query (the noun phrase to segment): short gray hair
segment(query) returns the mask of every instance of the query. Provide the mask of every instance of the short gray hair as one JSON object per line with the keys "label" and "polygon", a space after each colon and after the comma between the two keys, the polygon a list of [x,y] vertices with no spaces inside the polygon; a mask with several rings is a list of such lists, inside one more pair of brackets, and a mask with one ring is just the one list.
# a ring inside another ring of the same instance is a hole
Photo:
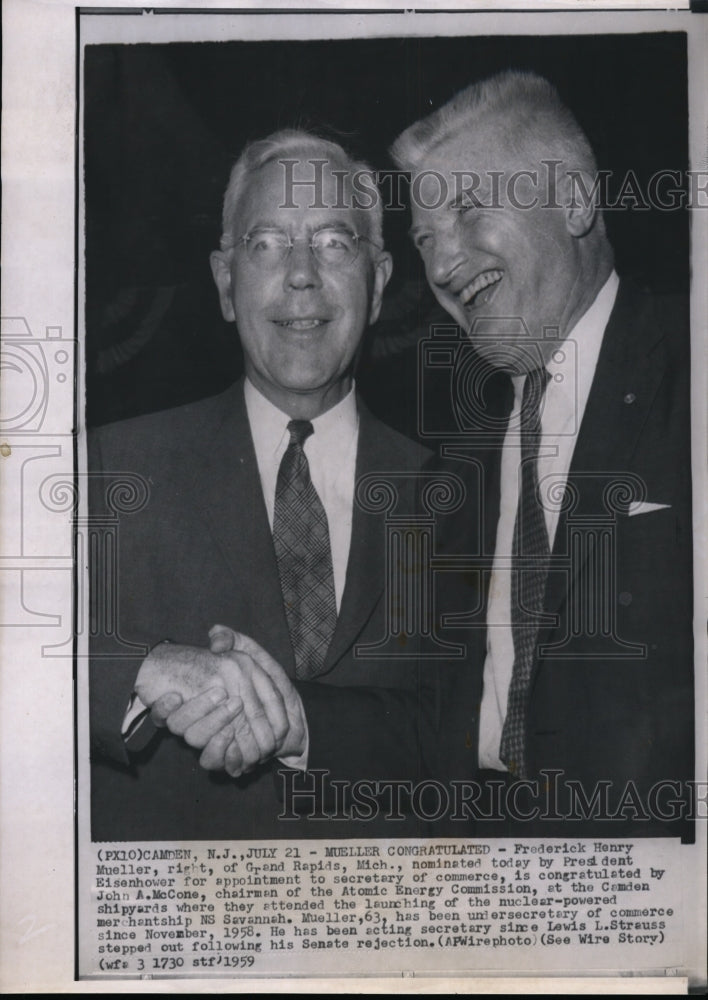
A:
{"label": "short gray hair", "polygon": [[551,158],[559,159],[565,167],[596,173],[597,165],[590,143],[571,111],[563,104],[557,90],[548,80],[532,72],[508,70],[466,87],[440,108],[407,128],[396,140],[391,148],[391,155],[399,168],[408,170],[419,167],[423,159],[437,147],[451,138],[484,122],[503,127],[502,135],[505,146],[512,153],[533,157],[538,163]]}
{"label": "short gray hair", "polygon": [[232,169],[223,202],[221,248],[225,250],[233,247],[240,201],[250,177],[268,163],[284,158],[300,157],[324,159],[351,174],[367,174],[371,181],[366,193],[375,192],[374,203],[371,207],[354,207],[359,211],[365,212],[369,238],[383,249],[383,206],[381,197],[376,188],[376,173],[367,163],[353,159],[342,146],[307,131],[295,129],[282,129],[262,139],[247,144]]}

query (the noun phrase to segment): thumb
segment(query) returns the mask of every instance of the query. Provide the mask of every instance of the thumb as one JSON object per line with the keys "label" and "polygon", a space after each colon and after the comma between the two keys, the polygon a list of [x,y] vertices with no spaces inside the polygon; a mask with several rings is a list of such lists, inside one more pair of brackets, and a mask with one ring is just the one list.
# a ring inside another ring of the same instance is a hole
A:
{"label": "thumb", "polygon": [[[231,647],[234,651],[242,652],[247,654],[260,665],[264,667],[264,661],[269,661],[273,658],[253,639],[247,635],[229,630],[233,638],[233,643]],[[216,628],[222,628],[222,626],[216,626]]]}
{"label": "thumb", "polygon": [[237,648],[237,634],[231,629],[226,626],[216,624],[210,629],[208,634],[209,638],[209,648],[212,653],[220,653],[229,651]]}
{"label": "thumb", "polygon": [[161,727],[166,725],[168,716],[183,704],[183,699],[179,693],[175,692],[167,692],[155,701],[151,708],[151,719],[154,725]]}
{"label": "thumb", "polygon": [[279,688],[289,688],[289,682],[283,669],[273,657],[257,642],[250,637],[241,633],[234,633],[235,640],[233,650],[245,653],[264,671]]}

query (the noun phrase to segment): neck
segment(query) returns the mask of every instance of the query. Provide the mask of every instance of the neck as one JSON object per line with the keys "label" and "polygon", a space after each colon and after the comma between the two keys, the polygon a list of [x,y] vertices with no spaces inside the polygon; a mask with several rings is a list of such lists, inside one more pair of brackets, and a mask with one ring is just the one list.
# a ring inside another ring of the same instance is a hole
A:
{"label": "neck", "polygon": [[[591,254],[580,254],[575,281],[568,297],[568,306],[561,323],[561,339],[565,339],[592,304],[609,277],[614,265],[613,253],[608,243],[604,240],[593,249]],[[546,363],[557,348],[558,342],[549,341],[547,355],[544,360]]]}
{"label": "neck", "polygon": [[330,410],[345,398],[351,390],[353,382],[351,375],[335,383],[316,390],[298,391],[274,386],[268,383],[264,383],[253,373],[247,372],[248,377],[256,389],[267,399],[291,419],[302,420],[313,420]]}

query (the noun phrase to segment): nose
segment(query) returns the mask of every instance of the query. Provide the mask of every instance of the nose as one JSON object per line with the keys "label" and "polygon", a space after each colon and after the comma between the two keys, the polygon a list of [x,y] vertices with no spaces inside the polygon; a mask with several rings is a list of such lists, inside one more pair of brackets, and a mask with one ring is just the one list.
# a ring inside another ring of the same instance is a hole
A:
{"label": "nose", "polygon": [[309,288],[321,286],[321,278],[317,261],[309,245],[309,238],[294,240],[286,260],[285,284],[287,288],[299,290]]}
{"label": "nose", "polygon": [[436,234],[433,247],[426,263],[426,269],[431,282],[440,287],[445,287],[454,279],[456,271],[466,261],[466,251],[455,227],[451,226]]}

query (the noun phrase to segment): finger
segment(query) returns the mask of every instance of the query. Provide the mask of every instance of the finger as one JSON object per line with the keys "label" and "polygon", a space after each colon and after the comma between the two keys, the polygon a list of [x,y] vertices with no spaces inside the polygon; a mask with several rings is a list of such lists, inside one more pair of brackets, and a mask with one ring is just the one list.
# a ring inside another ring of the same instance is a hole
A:
{"label": "finger", "polygon": [[215,707],[226,699],[226,690],[220,685],[209,689],[188,700],[168,717],[167,726],[174,735],[183,736],[187,730],[205,716],[211,713]]}
{"label": "finger", "polygon": [[226,753],[235,736],[232,724],[227,724],[208,741],[200,757],[200,765],[207,770],[222,770],[226,768]]}
{"label": "finger", "polygon": [[[272,754],[274,747],[271,733],[271,744],[272,748],[270,752],[264,751],[262,747],[267,744],[262,733],[263,745],[256,739],[248,712],[248,705],[245,697],[233,720],[234,739],[242,756],[241,773],[248,771]],[[238,699],[231,699],[235,704]]]}
{"label": "finger", "polygon": [[[260,718],[261,712],[265,714],[277,744],[286,736],[290,721],[284,697],[279,687],[270,676],[249,654],[234,651],[231,657],[226,657],[223,661],[222,675],[226,679],[227,686],[241,684],[248,695],[251,690],[251,684],[257,701],[247,703],[247,713],[250,717],[252,712],[256,718]],[[260,701],[260,708],[256,703]]]}
{"label": "finger", "polygon": [[281,746],[289,731],[290,723],[283,696],[268,675],[260,671],[256,665],[251,676],[255,692],[263,708],[276,744],[276,750]]}
{"label": "finger", "polygon": [[184,739],[190,746],[201,749],[205,748],[211,739],[231,723],[237,711],[241,711],[241,704],[240,699],[232,699],[231,702],[222,702],[215,709],[193,723],[184,731]]}
{"label": "finger", "polygon": [[[238,648],[244,651],[240,653],[235,653],[236,657],[247,654],[272,682],[272,689],[268,688],[259,673],[255,672],[254,680],[279,746],[297,729],[302,729],[302,712],[300,699],[295,687],[275,659],[254,640],[240,633],[236,633]],[[285,715],[285,727],[280,712],[281,704]]]}
{"label": "finger", "polygon": [[150,710],[150,716],[151,720],[155,726],[160,727],[166,726],[168,716],[183,704],[183,698],[178,692],[168,692],[154,702]]}
{"label": "finger", "polygon": [[[259,748],[259,760],[265,760],[273,756],[283,737],[283,730],[287,731],[287,718],[282,701],[282,697],[267,677],[253,662],[250,658],[240,654],[232,658],[227,656],[222,662],[222,675],[230,692],[238,694],[243,701],[245,715],[250,729],[250,734]],[[264,705],[254,682],[256,678],[265,699]],[[280,735],[277,739],[273,726]],[[270,724],[273,717],[274,726]]]}
{"label": "finger", "polygon": [[233,649],[238,652],[245,653],[268,675],[286,703],[294,696],[295,690],[280,664],[262,647],[252,638],[242,633],[233,632],[234,640]]}
{"label": "finger", "polygon": [[234,648],[234,643],[236,634],[228,627],[216,624],[209,631],[210,651],[213,653],[220,653],[228,651]]}
{"label": "finger", "polygon": [[224,767],[227,774],[234,778],[239,777],[244,771],[244,760],[238,742],[233,738],[226,750]]}

